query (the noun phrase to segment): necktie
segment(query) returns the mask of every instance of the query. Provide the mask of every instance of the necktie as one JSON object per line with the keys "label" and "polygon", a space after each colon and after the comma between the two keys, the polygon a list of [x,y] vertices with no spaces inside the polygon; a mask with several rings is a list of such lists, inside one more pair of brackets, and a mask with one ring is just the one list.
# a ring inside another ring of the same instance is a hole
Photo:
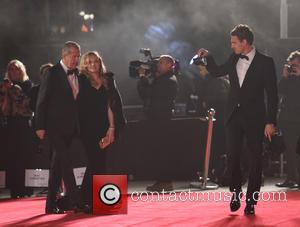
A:
{"label": "necktie", "polygon": [[239,58],[247,60],[249,60],[249,57],[245,55],[240,54],[242,55],[239,56]]}

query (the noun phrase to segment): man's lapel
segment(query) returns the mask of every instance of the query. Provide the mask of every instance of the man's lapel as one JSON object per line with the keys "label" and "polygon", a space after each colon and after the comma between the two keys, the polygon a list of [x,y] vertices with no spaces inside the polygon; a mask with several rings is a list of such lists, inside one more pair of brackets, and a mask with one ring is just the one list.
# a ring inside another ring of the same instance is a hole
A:
{"label": "man's lapel", "polygon": [[234,66],[233,72],[234,74],[233,79],[236,87],[239,88],[240,88],[238,76],[236,68],[237,63],[239,59],[239,56],[237,55],[236,54],[233,60],[233,68]]}

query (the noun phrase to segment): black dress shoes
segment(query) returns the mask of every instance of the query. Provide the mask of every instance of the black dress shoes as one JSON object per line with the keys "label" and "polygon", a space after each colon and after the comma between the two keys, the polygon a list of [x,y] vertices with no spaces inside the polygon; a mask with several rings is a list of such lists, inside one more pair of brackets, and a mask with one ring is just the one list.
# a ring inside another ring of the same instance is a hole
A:
{"label": "black dress shoes", "polygon": [[163,190],[166,191],[171,191],[175,188],[173,188],[173,184],[172,181],[158,181],[156,182],[152,185],[147,186],[146,189],[147,191],[156,192],[162,192]]}
{"label": "black dress shoes", "polygon": [[247,215],[255,215],[255,209],[253,204],[247,203],[245,209],[244,210],[244,214]]}
{"label": "black dress shoes", "polygon": [[49,214],[64,214],[65,212],[65,211],[57,207],[52,207],[54,208],[46,208],[46,212],[44,213]]}
{"label": "black dress shoes", "polygon": [[92,206],[88,205],[85,205],[84,208],[84,213],[87,214],[92,214],[93,211]]}
{"label": "black dress shoes", "polygon": [[235,212],[236,211],[240,208],[241,204],[240,203],[240,199],[242,196],[242,192],[238,190],[235,190],[232,195],[232,197],[230,203],[230,208],[231,212]]}

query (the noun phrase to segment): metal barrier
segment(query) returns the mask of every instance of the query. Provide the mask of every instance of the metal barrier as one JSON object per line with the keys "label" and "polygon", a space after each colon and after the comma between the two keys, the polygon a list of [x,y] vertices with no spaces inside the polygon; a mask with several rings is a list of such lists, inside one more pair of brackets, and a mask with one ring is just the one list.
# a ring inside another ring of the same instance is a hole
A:
{"label": "metal barrier", "polygon": [[202,177],[200,173],[198,173],[199,178],[199,182],[193,182],[189,185],[192,187],[194,187],[199,188],[203,190],[212,189],[217,189],[219,186],[217,184],[210,182],[207,181],[209,180],[208,178],[209,166],[211,150],[211,145],[213,129],[213,123],[216,119],[214,118],[216,111],[213,109],[212,108],[207,111],[207,116],[205,119],[201,118],[200,119],[208,122],[207,135],[206,145],[205,154],[203,176],[202,174]]}

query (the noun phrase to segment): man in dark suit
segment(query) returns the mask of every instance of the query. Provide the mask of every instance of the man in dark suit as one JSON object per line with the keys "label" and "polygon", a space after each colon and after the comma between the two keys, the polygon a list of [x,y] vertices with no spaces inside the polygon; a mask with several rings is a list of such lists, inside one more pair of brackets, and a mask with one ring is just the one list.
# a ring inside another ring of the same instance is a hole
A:
{"label": "man in dark suit", "polygon": [[[231,177],[230,190],[233,194],[230,204],[231,211],[236,211],[240,208],[241,188],[242,175],[240,165],[241,153],[244,139],[245,137],[250,156],[248,186],[246,196],[246,206],[244,211],[245,215],[255,214],[254,206],[257,202],[261,184],[262,166],[262,144],[264,135],[270,140],[275,131],[277,107],[278,100],[276,74],[273,59],[258,52],[253,45],[254,36],[250,26],[239,24],[231,32],[231,46],[233,52],[225,64],[218,66],[208,51],[202,48],[198,51],[198,55],[207,59],[207,69],[212,75],[221,76],[229,75],[230,85],[225,119],[226,131],[226,139],[228,155],[228,161],[229,173]],[[265,104],[265,98],[264,94],[266,94],[267,100],[267,104]]]}
{"label": "man in dark suit", "polygon": [[76,100],[79,89],[77,74],[77,67],[80,56],[80,47],[76,42],[67,41],[62,50],[62,60],[47,71],[41,82],[38,96],[35,119],[36,127],[36,134],[40,139],[44,139],[46,134],[54,150],[53,151],[49,179],[48,192],[46,204],[46,214],[56,213],[65,213],[56,206],[56,196],[62,179],[63,179],[74,209],[77,210],[81,205],[78,188],[77,189],[71,161],[72,155],[70,148],[72,141],[79,133],[78,112]]}

